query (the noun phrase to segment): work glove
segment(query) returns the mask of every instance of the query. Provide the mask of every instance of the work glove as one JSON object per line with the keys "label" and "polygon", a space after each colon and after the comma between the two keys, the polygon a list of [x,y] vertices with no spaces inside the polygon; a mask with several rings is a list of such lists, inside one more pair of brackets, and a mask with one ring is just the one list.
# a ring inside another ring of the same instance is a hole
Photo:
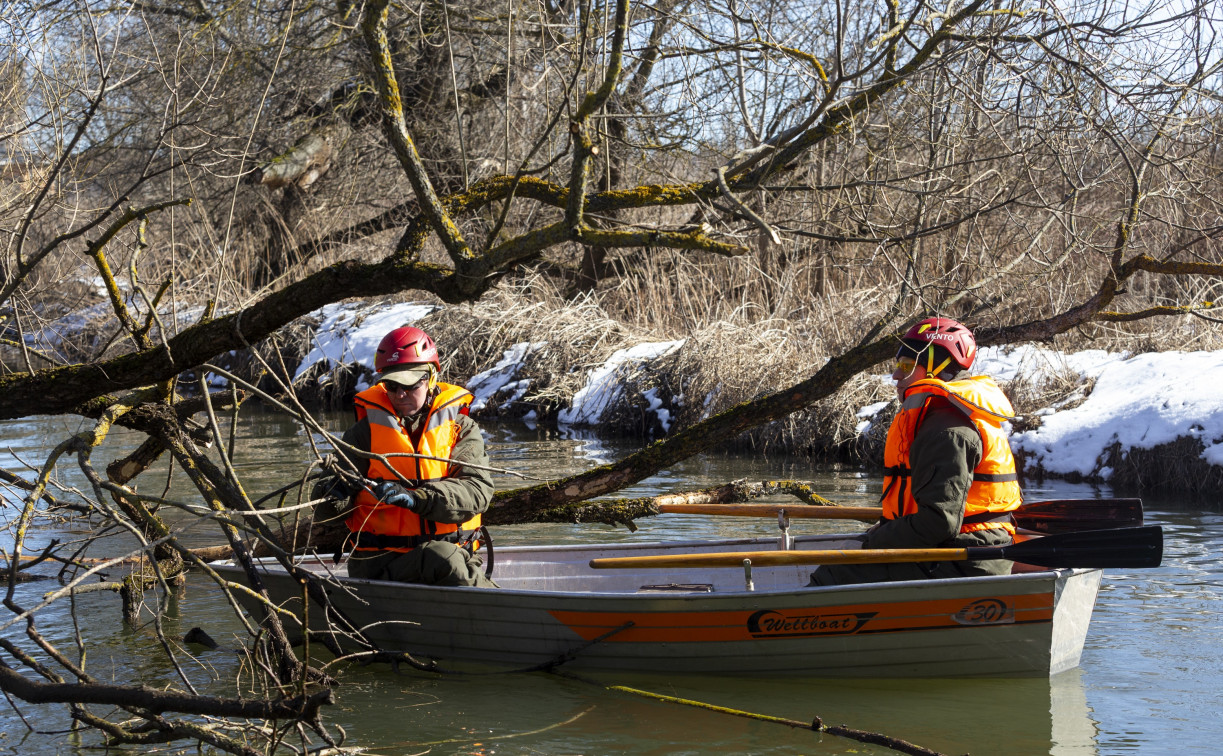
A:
{"label": "work glove", "polygon": [[373,489],[374,495],[382,502],[393,506],[400,507],[419,514],[423,509],[423,503],[414,496],[412,492],[397,482],[384,480],[377,483]]}
{"label": "work glove", "polygon": [[331,499],[338,500],[345,500],[350,498],[354,492],[343,478],[336,476],[323,478],[316,483],[312,489],[310,497],[313,500]]}
{"label": "work glove", "polygon": [[354,492],[343,478],[336,476],[324,478],[316,482],[311,492],[311,499],[316,502],[314,513],[314,521],[320,523],[327,523],[342,519],[352,511],[353,505],[352,497]]}

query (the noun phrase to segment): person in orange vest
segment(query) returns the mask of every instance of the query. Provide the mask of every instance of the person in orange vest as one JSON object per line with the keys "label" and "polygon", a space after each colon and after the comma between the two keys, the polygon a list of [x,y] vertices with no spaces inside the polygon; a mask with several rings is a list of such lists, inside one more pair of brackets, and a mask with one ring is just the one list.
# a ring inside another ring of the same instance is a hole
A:
{"label": "person in orange vest", "polygon": [[345,522],[351,534],[345,545],[352,550],[347,569],[351,577],[453,586],[498,587],[486,574],[480,554],[482,515],[490,504],[494,489],[481,429],[467,414],[473,397],[465,388],[439,382],[440,360],[436,344],[426,333],[412,326],[391,330],[379,343],[375,357],[376,383],[353,398],[358,421],[342,435],[344,444],[381,457],[350,456],[367,483],[353,495]]}
{"label": "person in orange vest", "polygon": [[[883,517],[863,535],[863,549],[957,548],[1008,545],[1016,531],[1011,513],[1023,503],[1014,459],[1004,423],[1014,418],[1013,406],[991,377],[969,375],[978,350],[971,330],[953,319],[935,317],[918,322],[903,335],[892,375],[901,405],[888,431],[884,455]],[[1001,574],[1010,572],[1011,562],[1004,560],[820,566],[811,574],[811,586]]]}

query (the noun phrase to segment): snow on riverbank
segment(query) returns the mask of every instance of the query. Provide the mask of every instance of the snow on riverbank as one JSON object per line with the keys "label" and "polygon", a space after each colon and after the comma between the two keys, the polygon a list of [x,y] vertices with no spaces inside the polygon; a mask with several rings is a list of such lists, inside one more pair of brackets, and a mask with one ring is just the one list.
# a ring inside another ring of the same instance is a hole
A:
{"label": "snow on riverbank", "polygon": [[[640,344],[630,348],[618,350],[600,367],[589,372],[585,386],[573,397],[572,405],[559,413],[558,423],[564,426],[596,426],[624,392],[621,376],[621,368],[641,366],[676,350],[684,343],[680,341]],[[669,418],[659,418],[665,429],[669,429]],[[654,397],[648,397],[657,411],[658,406]]]}
{"label": "snow on riverbank", "polygon": [[[1122,456],[1135,449],[1149,449],[1185,438],[1200,440],[1202,461],[1223,468],[1223,388],[1217,383],[1223,375],[1223,352],[1172,352],[1131,355],[1092,350],[1066,354],[1031,345],[982,348],[975,370],[995,377],[1000,383],[1019,382],[1031,387],[1054,381],[1066,387],[1058,401],[1031,414],[1023,431],[1012,434],[1012,448],[1026,456],[1028,465],[1038,467],[1050,474],[1108,480],[1113,472],[1107,465],[1108,451],[1118,446]],[[409,303],[372,308],[367,304],[334,304],[314,314],[320,323],[315,339],[317,345],[297,368],[298,377],[317,363],[363,363],[372,370],[372,356],[379,339],[392,328],[413,322],[437,308]],[[650,363],[678,350],[683,340],[641,344],[614,352],[601,367],[589,371],[583,386],[556,418],[561,428],[597,427],[629,390],[629,374],[650,373]],[[471,377],[466,384],[476,397],[475,411],[522,399],[530,384],[518,374],[532,353],[547,346],[543,341],[512,345],[495,365]],[[664,431],[670,430],[670,411],[651,389],[646,389],[637,403],[652,411]],[[859,412],[858,433],[864,433],[887,402],[868,405]],[[357,389],[369,385],[363,379]]]}
{"label": "snow on riverbank", "polygon": [[[380,341],[388,332],[404,324],[413,322],[436,310],[437,306],[415,303],[406,303],[389,306],[370,307],[366,304],[338,303],[325,306],[310,315],[319,321],[313,337],[314,346],[300,363],[294,375],[295,382],[310,368],[321,362],[326,367],[343,363],[365,363],[373,370],[373,356]],[[368,388],[367,381],[358,388]]]}
{"label": "snow on riverbank", "polygon": [[[1057,475],[1076,474],[1109,480],[1112,470],[1104,466],[1104,450],[1118,443],[1123,455],[1134,449],[1149,449],[1184,438],[1197,438],[1204,447],[1200,457],[1213,466],[1223,466],[1223,387],[1218,383],[1223,375],[1223,352],[1170,352],[1142,354],[1130,357],[1096,351],[1059,355],[1027,346],[1016,350],[1016,374],[1022,374],[1025,359],[1064,365],[1085,379],[1095,378],[1094,385],[1082,404],[1066,409],[1052,407],[1039,411],[1041,427],[1011,436],[1013,449],[1026,452],[1048,472]],[[997,360],[999,376],[1009,367],[1008,355]],[[985,360],[982,369],[991,373],[991,360]]]}

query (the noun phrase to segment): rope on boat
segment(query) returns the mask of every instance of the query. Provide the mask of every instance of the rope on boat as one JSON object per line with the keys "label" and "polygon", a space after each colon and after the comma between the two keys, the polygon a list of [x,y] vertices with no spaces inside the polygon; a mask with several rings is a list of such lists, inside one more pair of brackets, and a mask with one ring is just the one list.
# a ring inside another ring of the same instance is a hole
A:
{"label": "rope on boat", "polygon": [[628,621],[622,625],[606,632],[593,639],[562,654],[558,655],[555,659],[540,665],[536,669],[543,671],[554,671],[557,667],[574,659],[579,654],[589,648],[635,625],[634,621]]}
{"label": "rope on boat", "polygon": [[685,705],[735,716],[784,725],[798,729],[806,729],[873,745],[877,745],[912,756],[946,756],[941,753],[903,740],[878,733],[850,728],[843,725],[825,725],[817,715],[810,723],[797,720],[750,712],[688,699],[617,685],[605,685],[596,681],[568,673],[556,672],[565,677],[601,687],[607,690],[630,694],[654,700]]}

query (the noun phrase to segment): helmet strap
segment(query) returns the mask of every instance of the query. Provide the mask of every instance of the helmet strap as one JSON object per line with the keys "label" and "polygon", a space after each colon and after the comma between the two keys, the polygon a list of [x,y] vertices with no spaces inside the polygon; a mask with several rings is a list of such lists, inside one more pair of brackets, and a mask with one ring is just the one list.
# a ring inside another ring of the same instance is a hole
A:
{"label": "helmet strap", "polygon": [[950,357],[945,358],[937,367],[934,366],[935,350],[931,347],[926,350],[927,357],[926,362],[926,375],[932,377],[936,377],[949,365],[951,361]]}

